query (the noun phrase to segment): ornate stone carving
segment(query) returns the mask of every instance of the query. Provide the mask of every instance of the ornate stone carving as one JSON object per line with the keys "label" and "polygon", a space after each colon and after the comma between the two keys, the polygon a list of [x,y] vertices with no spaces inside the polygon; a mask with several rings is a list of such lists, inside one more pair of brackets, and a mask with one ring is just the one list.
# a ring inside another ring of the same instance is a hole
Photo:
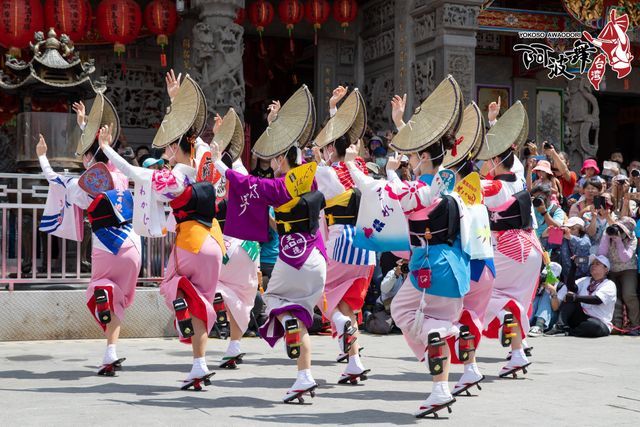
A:
{"label": "ornate stone carving", "polygon": [[394,81],[393,72],[389,71],[384,73],[366,78],[363,90],[368,111],[368,120],[369,126],[372,130],[376,131],[392,129],[392,125],[390,119],[390,101],[394,93]]}
{"label": "ornate stone carving", "polygon": [[478,49],[485,50],[499,51],[501,46],[501,38],[499,34],[481,31],[476,34],[477,46]]}
{"label": "ornate stone carving", "polygon": [[436,87],[436,63],[434,55],[430,55],[423,60],[413,62],[413,68],[416,99],[418,103],[423,101]]}
{"label": "ornate stone carving", "polygon": [[442,21],[445,26],[461,28],[473,28],[477,26],[477,19],[480,10],[479,7],[452,4],[446,3],[442,10]]}
{"label": "ornate stone carving", "polygon": [[418,9],[425,6],[429,3],[430,0],[415,0],[414,9]]}
{"label": "ornate stone carving", "polygon": [[466,103],[472,99],[471,92],[474,80],[472,72],[474,68],[475,53],[472,49],[460,48],[449,48],[446,53],[447,57],[447,61],[445,70],[445,74],[451,74],[456,80],[460,86]]}
{"label": "ornate stone carving", "polygon": [[219,25],[210,25],[206,22],[198,22],[193,29],[193,65],[196,72],[196,77],[204,92],[210,113],[216,112],[223,114],[228,107],[233,107],[240,115],[244,110],[244,101],[245,95],[242,56],[243,52],[243,35],[244,31],[242,27],[232,22],[225,26]]}
{"label": "ornate stone carving", "polygon": [[395,44],[395,30],[392,29],[381,33],[374,37],[367,39],[363,43],[363,58],[366,63],[393,53]]}
{"label": "ornate stone carving", "polygon": [[376,4],[366,7],[363,11],[363,21],[368,28],[380,29],[380,28],[393,25],[395,13],[395,0],[382,0]]}
{"label": "ornate stone carving", "polygon": [[420,42],[430,38],[434,37],[436,28],[436,16],[434,12],[417,17],[414,20],[414,30],[413,30],[415,42]]}
{"label": "ornate stone carving", "polygon": [[575,166],[582,164],[583,160],[588,157],[595,157],[598,151],[599,119],[599,108],[597,99],[593,94],[593,90],[587,78],[585,77],[579,79],[569,80],[565,96],[565,112],[566,126],[564,142],[569,155],[571,164]]}

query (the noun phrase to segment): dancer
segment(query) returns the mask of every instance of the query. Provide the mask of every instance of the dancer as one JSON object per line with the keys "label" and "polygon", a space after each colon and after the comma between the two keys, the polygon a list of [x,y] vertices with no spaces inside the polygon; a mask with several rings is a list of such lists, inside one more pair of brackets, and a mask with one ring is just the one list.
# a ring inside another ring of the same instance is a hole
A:
{"label": "dancer", "polygon": [[[214,301],[217,321],[220,331],[228,327],[230,331],[230,341],[219,365],[220,368],[235,369],[243,360],[244,353],[241,352],[241,339],[248,326],[258,287],[259,256],[260,252],[259,244],[254,241],[236,239],[224,234],[227,208],[226,178],[222,177],[218,183],[217,192],[218,199],[217,203],[218,207],[216,217],[220,223],[226,248],[226,254],[223,258],[223,264],[218,280],[217,291]],[[244,175],[249,174],[239,158],[244,146],[244,133],[240,119],[231,107],[223,120],[217,115],[214,130],[214,140],[221,151],[229,153],[229,157],[233,162],[233,170]]]}
{"label": "dancer", "polygon": [[[208,335],[215,321],[213,302],[224,252],[224,245],[219,227],[215,219],[215,187],[208,181],[197,182],[196,173],[201,158],[210,147],[198,138],[206,122],[206,106],[204,97],[196,83],[188,75],[180,84],[180,75],[176,78],[172,70],[167,75],[167,86],[172,105],[152,143],[157,148],[166,148],[165,152],[173,168],[152,171],[150,189],[154,201],[168,202],[172,209],[176,224],[176,238],[168,263],[160,290],[168,306],[175,311],[177,328],[181,342],[192,344],[193,356],[193,366],[181,389],[201,389],[203,384],[208,386],[213,373],[209,371],[205,358]],[[107,157],[138,184],[148,170],[130,165],[110,147],[112,140],[109,129],[104,127],[100,131],[101,147]],[[142,209],[148,207],[147,194],[137,191],[134,209]],[[151,203],[155,210],[163,209],[162,205]],[[162,212],[156,212],[155,218],[162,218]],[[151,214],[146,221],[151,221]]]}
{"label": "dancer", "polygon": [[514,375],[521,370],[525,373],[530,363],[523,348],[523,337],[527,336],[529,325],[527,312],[537,287],[543,252],[538,239],[534,233],[535,224],[530,196],[527,190],[524,175],[524,168],[517,158],[516,153],[524,141],[528,132],[528,121],[527,114],[519,100],[501,117],[488,133],[486,141],[477,157],[485,161],[482,172],[486,179],[482,181],[484,201],[490,212],[490,226],[495,244],[495,253],[494,258],[496,274],[492,296],[487,309],[484,335],[491,338],[498,338],[504,347],[511,347],[511,359],[500,371],[500,377]]}
{"label": "dancer", "polygon": [[[455,400],[448,387],[449,353],[445,340],[458,334],[457,322],[461,314],[463,296],[468,292],[470,279],[469,255],[462,249],[467,246],[468,228],[466,207],[457,194],[450,191],[455,179],[452,171],[440,170],[445,152],[455,147],[455,134],[460,124],[462,96],[457,82],[449,75],[423,103],[413,116],[409,125],[403,126],[390,145],[395,151],[411,153],[409,162],[419,181],[400,181],[395,172],[401,163],[398,155],[389,159],[387,169],[390,180],[373,204],[379,204],[381,209],[370,230],[363,229],[366,236],[375,237],[376,232],[382,233],[393,218],[402,212],[407,216],[411,243],[410,274],[392,301],[391,314],[418,360],[425,361],[433,378],[432,392],[414,414],[420,418],[433,413],[437,418],[437,412],[445,408],[450,412]],[[354,164],[357,149],[352,146],[347,151],[345,161],[358,188],[368,187],[367,178]],[[359,233],[361,225],[359,217],[357,228]]]}
{"label": "dancer", "polygon": [[[318,304],[326,318],[331,320],[334,336],[338,338],[339,359],[344,355],[348,355],[348,363],[338,382],[342,384],[357,384],[359,380],[366,380],[370,370],[365,368],[360,359],[359,351],[357,314],[362,308],[376,261],[375,252],[354,247],[355,227],[361,193],[355,186],[344,161],[347,148],[361,138],[366,128],[366,114],[362,97],[356,88],[336,111],[336,104],[347,94],[347,89],[339,85],[333,92],[330,102],[331,118],[316,137],[314,151],[318,163],[322,164],[317,171],[318,188],[326,198],[325,217],[328,228],[327,249],[328,261],[324,297]],[[361,157],[357,157],[354,162],[363,173],[367,174],[366,163]],[[321,159],[320,149],[324,150],[325,161]]]}
{"label": "dancer", "polygon": [[[50,185],[63,187],[59,206],[64,206],[68,203],[87,210],[92,229],[91,278],[86,293],[88,308],[104,332],[107,339],[107,346],[98,375],[113,376],[126,358],[118,358],[116,348],[125,311],[133,302],[137,280],[141,265],[141,249],[140,238],[132,229],[132,197],[128,187],[128,180],[100,150],[95,136],[100,124],[113,123],[113,133],[118,137],[119,123],[113,104],[101,94],[97,94],[88,118],[82,102],[74,103],[78,124],[84,130],[76,150],[87,170],[80,178],[66,178],[53,171],[46,156],[47,146],[44,138],[41,134],[36,150],[41,167]],[[92,182],[104,182],[106,186],[93,186]],[[47,226],[48,217],[44,216],[42,226]]]}
{"label": "dancer", "polygon": [[238,239],[264,242],[268,240],[269,216],[269,205],[274,207],[280,243],[280,253],[273,270],[268,289],[263,295],[268,319],[260,329],[260,334],[272,348],[284,335],[288,357],[297,359],[298,375],[293,385],[285,394],[282,401],[289,403],[294,401],[303,402],[303,394],[314,396],[317,385],[311,373],[311,342],[307,330],[312,324],[314,307],[321,297],[326,277],[326,253],[319,231],[319,213],[324,207],[324,197],[317,191],[314,177],[317,166],[315,162],[303,164],[301,148],[308,142],[315,122],[315,115],[312,96],[304,85],[279,110],[272,104],[269,108],[277,113],[252,150],[259,158],[270,159],[277,178],[272,179],[243,175],[229,168],[228,155],[220,156],[218,150],[213,149],[216,167],[229,181],[229,192],[225,233]]}

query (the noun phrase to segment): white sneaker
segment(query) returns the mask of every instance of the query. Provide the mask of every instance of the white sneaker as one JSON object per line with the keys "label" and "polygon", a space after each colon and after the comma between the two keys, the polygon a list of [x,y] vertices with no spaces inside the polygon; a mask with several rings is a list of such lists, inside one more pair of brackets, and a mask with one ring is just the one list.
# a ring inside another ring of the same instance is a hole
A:
{"label": "white sneaker", "polygon": [[528,337],[539,337],[543,335],[543,331],[538,325],[531,327],[528,333]]}

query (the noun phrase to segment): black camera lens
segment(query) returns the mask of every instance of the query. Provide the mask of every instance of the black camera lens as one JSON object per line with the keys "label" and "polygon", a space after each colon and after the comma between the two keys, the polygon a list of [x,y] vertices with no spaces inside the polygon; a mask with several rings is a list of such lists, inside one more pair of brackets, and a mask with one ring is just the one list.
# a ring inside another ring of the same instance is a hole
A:
{"label": "black camera lens", "polygon": [[631,176],[634,177],[640,177],[640,170],[637,169],[633,169],[631,172]]}
{"label": "black camera lens", "polygon": [[543,144],[543,148],[545,149],[549,149],[553,148],[552,144],[551,144],[548,142],[544,142]]}
{"label": "black camera lens", "polygon": [[544,198],[539,196],[537,197],[535,197],[532,202],[533,206],[537,208],[544,205]]}
{"label": "black camera lens", "polygon": [[612,225],[608,227],[607,226],[606,231],[607,235],[611,236],[615,236],[619,235],[621,230],[620,230],[619,226],[615,225]]}
{"label": "black camera lens", "polygon": [[409,268],[408,264],[402,264],[401,266],[401,270],[402,274],[408,274],[409,272]]}

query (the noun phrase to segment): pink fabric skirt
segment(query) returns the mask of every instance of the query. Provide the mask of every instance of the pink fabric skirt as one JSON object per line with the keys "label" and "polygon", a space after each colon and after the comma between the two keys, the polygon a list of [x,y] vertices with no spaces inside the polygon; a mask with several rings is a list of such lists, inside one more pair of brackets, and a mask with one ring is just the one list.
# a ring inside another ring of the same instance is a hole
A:
{"label": "pink fabric skirt", "polygon": [[[326,312],[324,306],[324,298],[318,302],[318,307],[322,310],[323,314],[326,318],[330,319],[333,312],[348,292],[350,297],[347,302],[352,310],[356,312],[360,310],[364,302],[364,298],[373,269],[373,266],[344,264],[334,260],[329,259],[327,263],[327,274],[324,291],[324,296],[327,302]],[[356,292],[349,292],[353,286],[357,286]],[[357,295],[363,295],[359,299]]]}
{"label": "pink fabric skirt", "polygon": [[529,254],[523,263],[518,262],[506,256],[499,251],[495,251],[494,258],[496,273],[492,295],[486,310],[484,335],[489,338],[498,338],[498,332],[502,323],[501,313],[505,310],[512,312],[515,320],[519,323],[522,337],[526,337],[529,330],[529,323],[527,313],[537,287],[542,263],[542,254],[532,247]]}
{"label": "pink fabric skirt", "polygon": [[[484,326],[485,314],[492,294],[495,277],[489,268],[485,266],[478,282],[471,281],[469,292],[463,297],[463,308],[461,316],[457,323],[458,327],[462,325],[468,326],[471,334],[475,337],[474,341],[476,350],[478,348]],[[457,356],[457,337],[454,339],[449,339],[448,342],[450,349],[452,363],[461,363]]]}
{"label": "pink fabric skirt", "polygon": [[[228,253],[229,260],[226,264],[222,265],[218,282],[217,291],[222,295],[225,305],[242,331],[246,331],[248,327],[251,311],[254,305],[258,284],[258,276],[257,278],[258,265],[257,260],[253,262],[244,249],[237,245],[232,253]],[[225,235],[225,240],[228,239]]]}
{"label": "pink fabric skirt", "polygon": [[95,289],[105,289],[108,293],[111,310],[119,320],[123,321],[125,309],[133,304],[137,280],[141,265],[141,254],[131,239],[127,239],[116,255],[97,248],[92,248],[92,261],[91,280],[86,290],[87,305],[91,313],[102,328],[106,329],[96,316],[94,294]]}
{"label": "pink fabric skirt", "polygon": [[[396,325],[402,330],[404,338],[419,361],[423,360],[428,341],[428,335],[433,332],[438,332],[442,338],[457,335],[459,331],[456,323],[460,317],[463,306],[463,298],[452,298],[429,295],[417,290],[407,278],[393,299],[391,305],[391,315]],[[423,306],[421,312],[416,313],[420,306],[422,300]]]}
{"label": "pink fabric skirt", "polygon": [[[164,296],[167,306],[173,312],[173,302],[176,298],[178,290],[178,285],[182,277],[188,279],[197,297],[193,298],[186,293],[187,303],[190,307],[198,305],[189,311],[195,316],[206,323],[207,330],[210,331],[216,320],[213,304],[222,262],[222,251],[219,245],[213,237],[208,236],[201,247],[199,253],[195,254],[174,246],[169,258],[165,273],[165,277],[160,288],[160,293]],[[176,255],[177,254],[178,269],[176,272]]]}

